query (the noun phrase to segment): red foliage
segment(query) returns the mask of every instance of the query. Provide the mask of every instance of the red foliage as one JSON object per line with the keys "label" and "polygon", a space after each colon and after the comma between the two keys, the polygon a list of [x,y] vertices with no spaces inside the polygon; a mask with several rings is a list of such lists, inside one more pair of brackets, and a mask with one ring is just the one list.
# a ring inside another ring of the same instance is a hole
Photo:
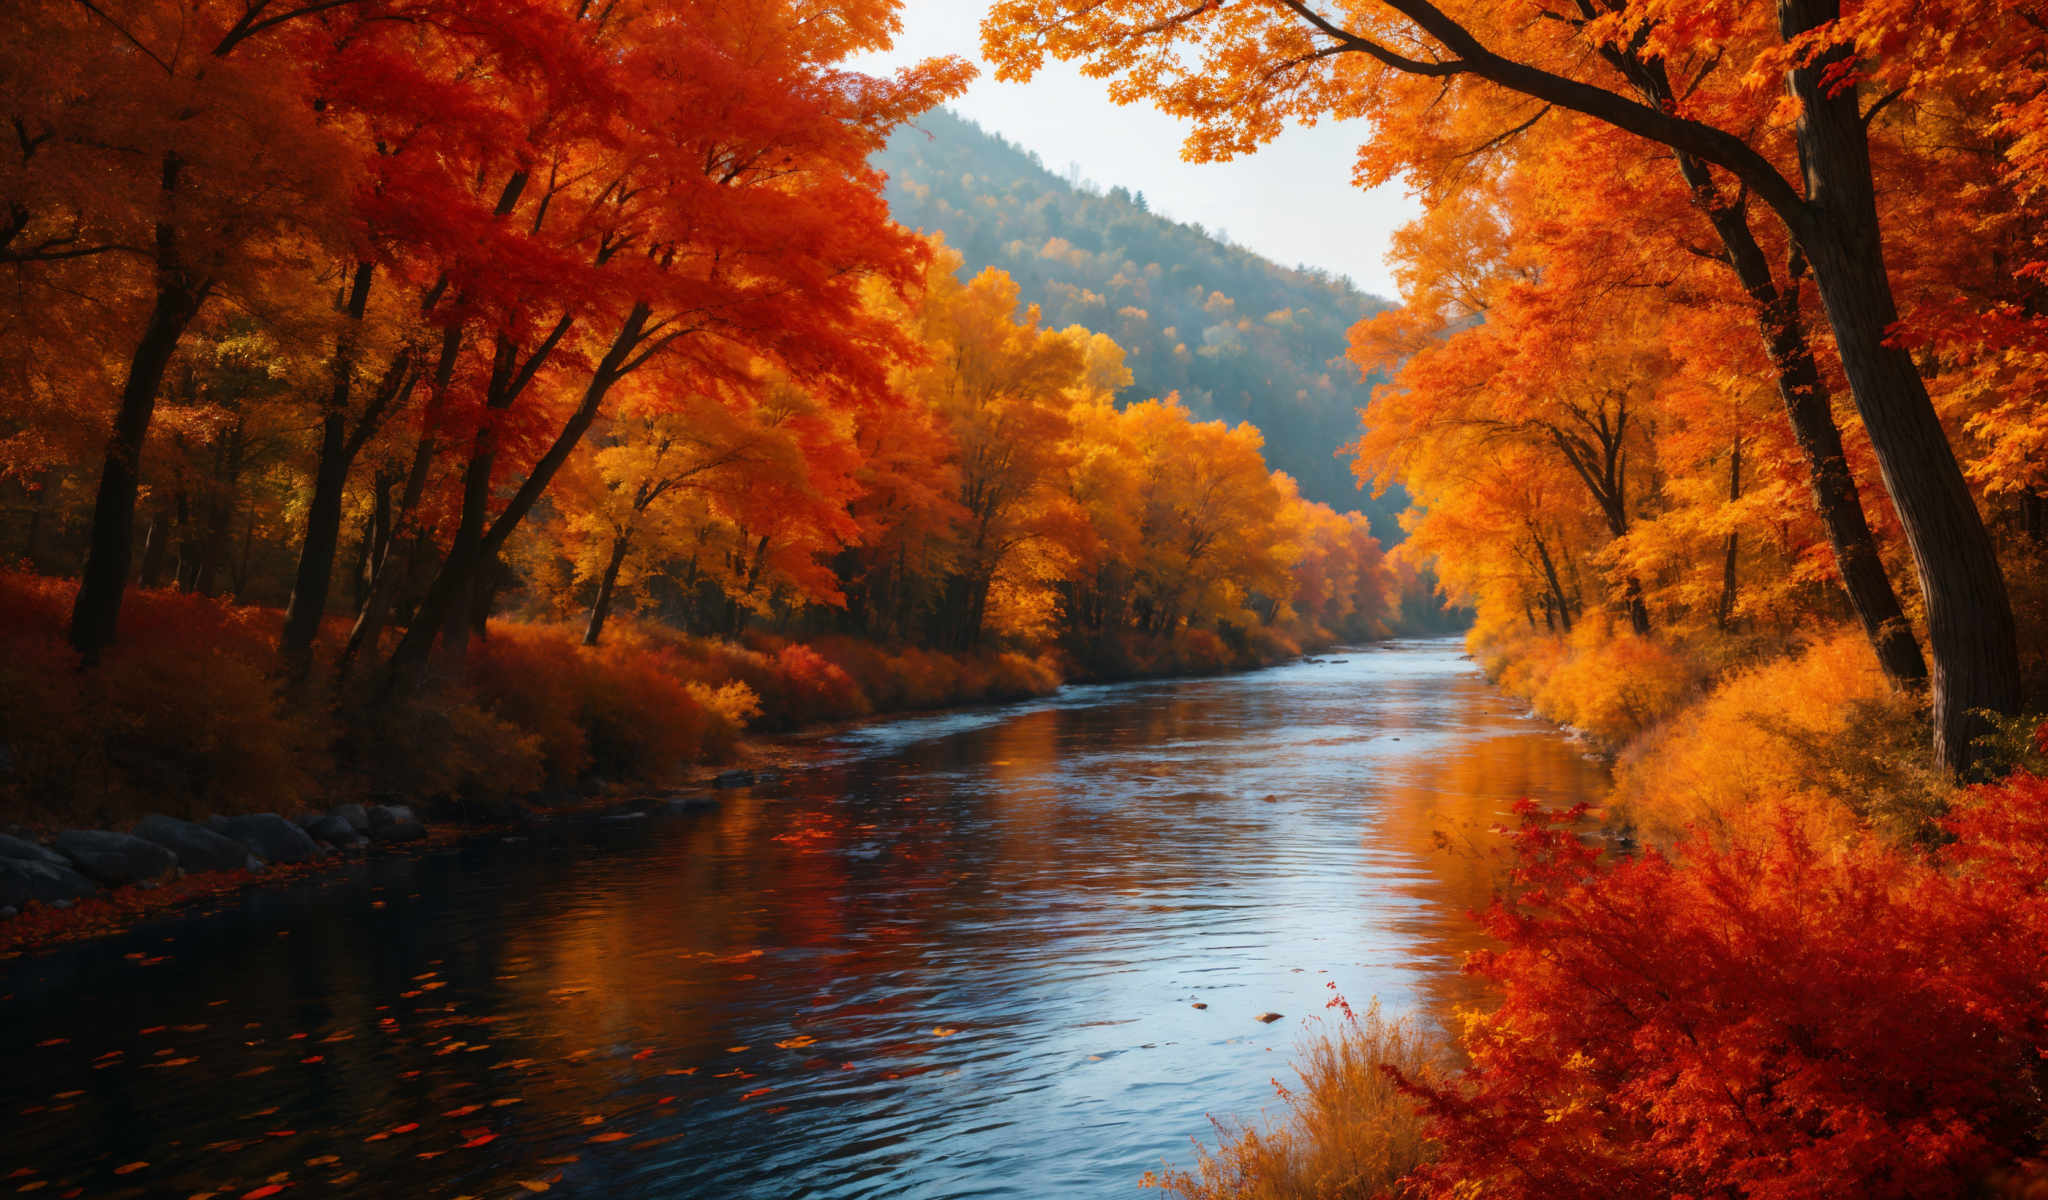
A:
{"label": "red foliage", "polygon": [[1443,1087],[1417,1085],[1443,1152],[1411,1182],[1412,1195],[1509,1197],[1930,1197],[1978,1194],[2002,1172],[2041,1150],[2048,1057],[2048,840],[2048,782],[2022,775],[1974,792],[1949,825],[1955,840],[1938,863],[1869,839],[1828,850],[1788,828],[1738,851],[1695,841],[1677,859],[1655,854],[1609,865],[1565,825],[1577,814],[1546,815],[1525,802],[1517,845],[1516,897],[1499,900],[1483,919],[1503,948],[1476,957],[1471,968],[1502,985],[1502,1006],[1468,1028],[1471,1068]]}

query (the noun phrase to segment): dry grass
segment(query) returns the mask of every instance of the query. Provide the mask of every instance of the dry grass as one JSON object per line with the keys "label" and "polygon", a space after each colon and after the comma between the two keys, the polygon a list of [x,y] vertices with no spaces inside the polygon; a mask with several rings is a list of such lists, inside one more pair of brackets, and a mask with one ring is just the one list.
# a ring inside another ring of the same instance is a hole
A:
{"label": "dry grass", "polygon": [[1439,1082],[1448,1066],[1442,1046],[1407,1018],[1386,1019],[1376,1001],[1361,1014],[1349,1011],[1329,1034],[1307,1038],[1299,1047],[1299,1086],[1280,1090],[1286,1110],[1260,1126],[1217,1121],[1218,1148],[1200,1147],[1193,1171],[1170,1169],[1145,1175],[1144,1184],[1193,1200],[1363,1200],[1382,1195],[1432,1154],[1421,1114],[1387,1068],[1418,1082]]}

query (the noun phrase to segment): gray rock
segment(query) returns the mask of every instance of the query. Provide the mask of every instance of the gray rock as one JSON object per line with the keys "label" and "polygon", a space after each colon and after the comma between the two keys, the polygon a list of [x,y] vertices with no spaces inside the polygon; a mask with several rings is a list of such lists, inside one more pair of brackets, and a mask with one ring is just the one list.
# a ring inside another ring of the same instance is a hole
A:
{"label": "gray rock", "polygon": [[426,829],[408,806],[398,805],[373,805],[368,808],[369,837],[371,841],[382,844],[417,840],[426,837]]}
{"label": "gray rock", "polygon": [[753,772],[745,770],[732,770],[720,774],[713,779],[714,788],[726,789],[754,786],[757,777]]}
{"label": "gray rock", "polygon": [[40,861],[0,857],[0,905],[17,911],[30,902],[54,903],[91,895],[96,889],[92,881],[67,866],[60,866]]}
{"label": "gray rock", "polygon": [[55,866],[69,867],[69,860],[55,851],[38,843],[8,834],[0,834],[0,858],[42,862]]}
{"label": "gray rock", "polygon": [[366,833],[370,827],[370,821],[366,807],[359,803],[345,803],[334,807],[331,811],[331,815],[338,817],[345,821],[358,833]]}
{"label": "gray rock", "polygon": [[365,844],[367,839],[349,822],[337,814],[330,813],[317,816],[311,823],[305,826],[306,832],[316,840],[339,849],[353,849]]}
{"label": "gray rock", "polygon": [[95,830],[66,830],[53,839],[53,847],[71,861],[77,871],[102,886],[119,886],[166,874],[178,865],[177,856],[170,850],[153,842],[127,834]]}
{"label": "gray rock", "polygon": [[273,863],[296,863],[319,857],[322,852],[318,844],[303,830],[275,813],[259,813],[226,818],[216,817],[208,821],[209,827],[240,843],[257,856]]}
{"label": "gray rock", "polygon": [[19,911],[17,907],[10,905],[0,905],[0,920],[11,920],[19,915]]}
{"label": "gray rock", "polygon": [[191,873],[243,869],[251,858],[248,849],[238,841],[194,823],[159,814],[152,814],[137,824],[132,831],[136,836],[170,850],[175,855],[180,866]]}
{"label": "gray rock", "polygon": [[303,829],[309,829],[316,822],[322,818],[323,814],[311,809],[301,809],[291,814],[288,819],[294,824]]}

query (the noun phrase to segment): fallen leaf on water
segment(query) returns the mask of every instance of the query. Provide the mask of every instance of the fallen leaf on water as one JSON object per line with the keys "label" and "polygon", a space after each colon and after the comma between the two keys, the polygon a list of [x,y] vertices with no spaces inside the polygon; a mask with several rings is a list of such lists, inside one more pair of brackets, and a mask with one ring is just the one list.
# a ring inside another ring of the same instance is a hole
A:
{"label": "fallen leaf on water", "polygon": [[146,1161],[135,1161],[114,1168],[114,1174],[119,1175],[127,1175],[147,1168],[150,1164]]}
{"label": "fallen leaf on water", "polygon": [[743,1102],[752,1100],[768,1093],[772,1092],[775,1088],[768,1086],[764,1086],[752,1090],[741,1095],[738,1099]]}
{"label": "fallen leaf on water", "polygon": [[480,1111],[482,1106],[477,1104],[470,1104],[446,1111],[442,1115],[449,1118],[459,1118]]}
{"label": "fallen leaf on water", "polygon": [[338,1156],[329,1154],[306,1159],[306,1166],[323,1166],[330,1165],[340,1162]]}
{"label": "fallen leaf on water", "polygon": [[551,1187],[548,1183],[536,1180],[518,1180],[519,1186],[528,1192],[537,1194],[549,1191]]}
{"label": "fallen leaf on water", "polygon": [[267,1184],[251,1190],[243,1194],[242,1200],[261,1200],[265,1197],[275,1196],[285,1190],[288,1185],[282,1184]]}
{"label": "fallen leaf on water", "polygon": [[958,1028],[934,1027],[932,1031],[933,1036],[941,1038],[950,1037],[959,1032]]}
{"label": "fallen leaf on water", "polygon": [[606,1131],[592,1136],[587,1140],[592,1143],[603,1144],[624,1140],[632,1135],[619,1131]]}
{"label": "fallen leaf on water", "polygon": [[727,1053],[739,1053],[747,1051],[751,1047],[742,1045],[740,1046],[734,1046],[725,1048]]}
{"label": "fallen leaf on water", "polygon": [[605,1118],[599,1114],[592,1114],[582,1118],[581,1123],[586,1126],[596,1125],[604,1122]]}
{"label": "fallen leaf on water", "polygon": [[779,1048],[792,1049],[805,1047],[815,1044],[816,1038],[808,1035],[801,1035],[789,1039],[778,1041],[774,1044]]}

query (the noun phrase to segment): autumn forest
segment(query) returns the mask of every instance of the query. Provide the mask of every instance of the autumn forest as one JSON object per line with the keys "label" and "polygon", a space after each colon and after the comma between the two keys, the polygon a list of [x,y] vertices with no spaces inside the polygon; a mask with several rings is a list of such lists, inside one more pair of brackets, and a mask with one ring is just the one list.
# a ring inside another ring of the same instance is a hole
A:
{"label": "autumn forest", "polygon": [[[92,970],[181,970],[176,930],[267,928],[288,879],[303,930],[398,932],[291,970],[216,950],[210,970],[299,980],[289,1016],[237,991],[221,1016],[304,1024],[273,1064],[263,1034],[157,1064],[262,1081],[281,1133],[229,1136],[110,1092],[0,1086],[33,1125],[0,1180],[61,1195],[400,1194],[579,1194],[685,1195],[704,1176],[740,1195],[1116,1195],[1138,1184],[1199,1198],[2041,1196],[2048,1177],[2048,22],[2029,0],[1785,1],[993,0],[960,52],[868,68],[924,19],[901,0],[20,0],[0,26],[0,968],[0,1012],[23,996],[18,1078],[127,1067],[142,1043],[67,1059],[104,1030],[61,1015]],[[1117,180],[1083,181],[949,110],[987,82],[1087,89],[1176,119],[1189,164],[1249,159],[1293,130],[1339,123],[1356,154],[1327,173],[1413,201],[1387,256],[1398,299],[1312,266],[1280,267]],[[1035,1124],[1056,1057],[1128,1084],[1091,1099],[1097,1161]],[[1126,971],[1173,1005],[1121,1045],[1067,1047],[1056,1031],[1118,1024],[1074,1004]],[[1310,1006],[1283,1083],[1248,1040]],[[1334,951],[1322,934],[1418,885],[1430,924],[1396,907]],[[573,904],[524,893],[570,861],[601,872]],[[344,1070],[396,1107],[309,1108]],[[175,987],[140,1033],[204,1030]],[[1208,1034],[1236,985],[1287,996]],[[963,1070],[1010,1115],[931,1090]],[[1255,890],[1268,926],[1215,943]],[[897,1108],[966,1123],[904,1132]]]}

